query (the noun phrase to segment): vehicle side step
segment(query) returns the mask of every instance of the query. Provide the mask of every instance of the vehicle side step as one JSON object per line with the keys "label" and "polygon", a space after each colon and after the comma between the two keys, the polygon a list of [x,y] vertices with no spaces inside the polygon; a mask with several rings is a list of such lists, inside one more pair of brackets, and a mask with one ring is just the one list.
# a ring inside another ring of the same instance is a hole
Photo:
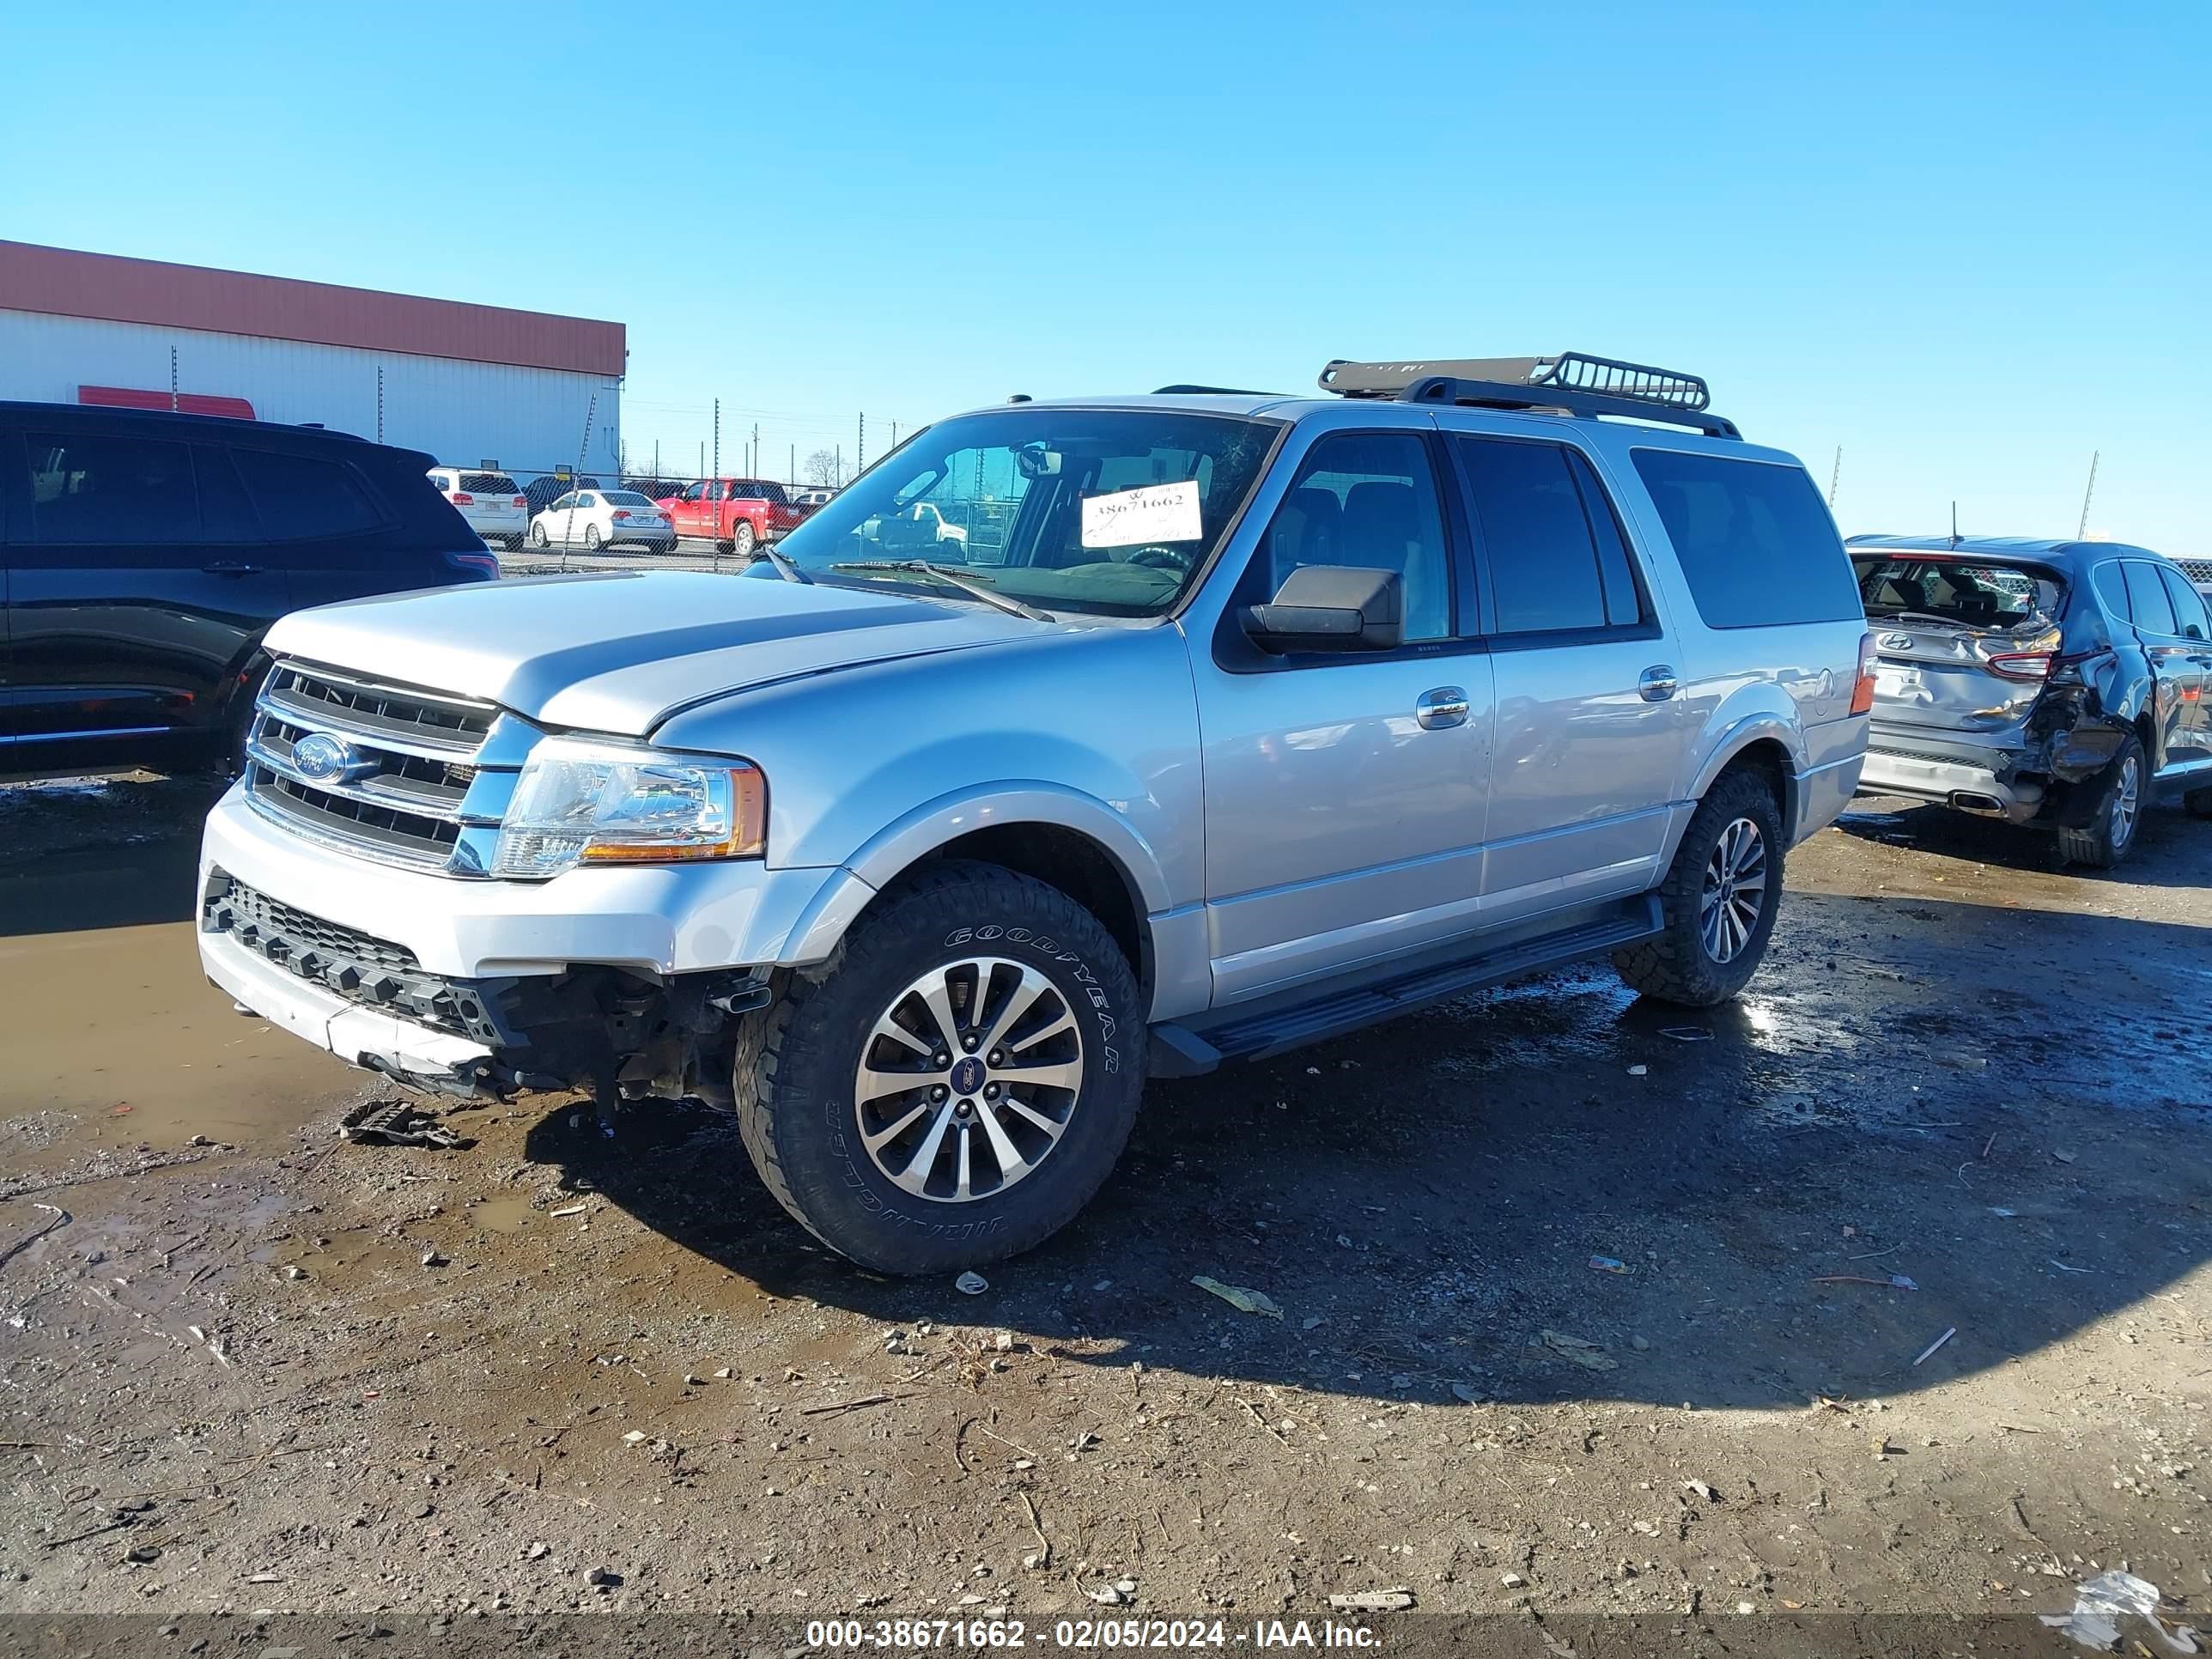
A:
{"label": "vehicle side step", "polygon": [[1154,1077],[1200,1076],[1228,1060],[1259,1060],[1370,1025],[1443,1000],[1542,970],[1553,969],[1639,942],[1662,932],[1662,918],[1658,896],[1647,894],[1622,915],[1600,919],[1568,931],[1510,944],[1492,951],[1352,990],[1325,993],[1316,999],[1199,1029],[1171,1023],[1152,1028],[1148,1069]]}

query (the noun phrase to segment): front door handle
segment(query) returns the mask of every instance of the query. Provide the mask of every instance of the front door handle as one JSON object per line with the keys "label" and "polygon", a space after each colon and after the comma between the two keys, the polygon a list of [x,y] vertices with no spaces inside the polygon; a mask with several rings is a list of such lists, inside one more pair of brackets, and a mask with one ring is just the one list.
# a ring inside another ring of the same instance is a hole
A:
{"label": "front door handle", "polygon": [[1468,696],[1464,689],[1457,686],[1446,686],[1431,690],[1421,696],[1416,705],[1417,720],[1423,728],[1432,730],[1462,726],[1466,722],[1470,708]]}
{"label": "front door handle", "polygon": [[240,562],[217,562],[204,565],[201,568],[207,574],[244,576],[259,573],[260,566]]}
{"label": "front door handle", "polygon": [[1675,671],[1672,666],[1662,665],[1648,668],[1639,676],[1638,689],[1640,696],[1646,702],[1662,702],[1672,698],[1679,690],[1679,680]]}

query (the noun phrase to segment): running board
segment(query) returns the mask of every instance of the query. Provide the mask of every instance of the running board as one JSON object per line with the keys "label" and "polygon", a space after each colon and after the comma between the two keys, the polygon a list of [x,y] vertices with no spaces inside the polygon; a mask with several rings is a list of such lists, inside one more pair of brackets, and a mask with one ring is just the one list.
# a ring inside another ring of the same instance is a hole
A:
{"label": "running board", "polygon": [[1228,1060],[1263,1060],[1304,1045],[1354,1031],[1446,999],[1612,951],[1656,936],[1664,928],[1660,901],[1655,894],[1632,901],[1626,913],[1350,990],[1325,991],[1315,999],[1196,1030],[1174,1022],[1152,1027],[1148,1056],[1149,1075],[1167,1078],[1193,1077],[1209,1073]]}

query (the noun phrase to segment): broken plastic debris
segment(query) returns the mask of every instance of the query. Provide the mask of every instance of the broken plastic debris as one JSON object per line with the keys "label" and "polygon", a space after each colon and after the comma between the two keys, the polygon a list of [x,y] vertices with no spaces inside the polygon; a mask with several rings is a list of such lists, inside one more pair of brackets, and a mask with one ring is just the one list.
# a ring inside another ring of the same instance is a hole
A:
{"label": "broken plastic debris", "polygon": [[1620,1259],[1601,1255],[1592,1255],[1589,1260],[1589,1266],[1594,1270],[1618,1275],[1627,1275],[1633,1273],[1634,1269]]}
{"label": "broken plastic debris", "polygon": [[1648,1074],[1648,1066],[1639,1064],[1627,1067],[1627,1075],[1633,1077],[1643,1077]]}
{"label": "broken plastic debris", "polygon": [[2108,1571],[2076,1586],[2075,1605],[2069,1614],[2039,1616],[2041,1624],[2057,1630],[2086,1646],[2102,1651],[2109,1650],[2119,1641],[2119,1619],[2132,1613],[2150,1621],[2167,1648],[2189,1655],[2198,1651],[2193,1628],[2184,1626],[2167,1626],[2156,1613],[2162,1595],[2156,1585],[2125,1571]]}
{"label": "broken plastic debris", "polygon": [[1261,1292],[1247,1288],[1228,1285],[1205,1275],[1194,1275],[1190,1283],[1219,1297],[1243,1312],[1278,1319],[1284,1317],[1281,1310],[1270,1297]]}
{"label": "broken plastic debris", "polygon": [[1586,1369],[1602,1371],[1619,1368],[1617,1363],[1601,1345],[1547,1328],[1540,1332],[1539,1340],[1541,1346],[1553,1354]]}
{"label": "broken plastic debris", "polygon": [[1884,1279],[1880,1279],[1860,1275],[1826,1275],[1814,1277],[1810,1283],[1856,1283],[1917,1291],[1919,1288],[1915,1280],[1903,1274],[1895,1274]]}
{"label": "broken plastic debris", "polygon": [[1405,1610],[1416,1606],[1415,1598],[1408,1589],[1399,1589],[1335,1594],[1328,1595],[1329,1605],[1334,1610],[1353,1612],[1374,1612]]}
{"label": "broken plastic debris", "polygon": [[475,1143],[440,1125],[433,1115],[406,1101],[372,1100],[349,1111],[341,1121],[337,1133],[347,1140],[361,1144],[422,1146],[442,1149],[465,1149]]}
{"label": "broken plastic debris", "polygon": [[1691,1042],[1713,1040],[1713,1032],[1704,1028],[1691,1026],[1676,1026],[1660,1029],[1660,1035],[1676,1042]]}
{"label": "broken plastic debris", "polygon": [[955,1279],[956,1289],[965,1294],[975,1295],[982,1293],[988,1289],[988,1282],[982,1275],[971,1270],[963,1273]]}
{"label": "broken plastic debris", "polygon": [[1916,1367],[1945,1345],[1956,1333],[1956,1327],[1948,1328],[1928,1346],[1911,1364]]}

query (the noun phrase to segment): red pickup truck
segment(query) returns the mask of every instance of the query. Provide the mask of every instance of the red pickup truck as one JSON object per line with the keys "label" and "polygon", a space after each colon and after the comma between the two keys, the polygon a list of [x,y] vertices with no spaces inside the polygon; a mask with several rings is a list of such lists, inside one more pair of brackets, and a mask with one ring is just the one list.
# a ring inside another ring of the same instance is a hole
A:
{"label": "red pickup truck", "polygon": [[757,544],[777,541],[804,520],[810,510],[792,503],[781,483],[743,478],[717,478],[692,483],[678,495],[657,499],[655,504],[667,513],[679,537],[711,540],[723,551],[750,556]]}

